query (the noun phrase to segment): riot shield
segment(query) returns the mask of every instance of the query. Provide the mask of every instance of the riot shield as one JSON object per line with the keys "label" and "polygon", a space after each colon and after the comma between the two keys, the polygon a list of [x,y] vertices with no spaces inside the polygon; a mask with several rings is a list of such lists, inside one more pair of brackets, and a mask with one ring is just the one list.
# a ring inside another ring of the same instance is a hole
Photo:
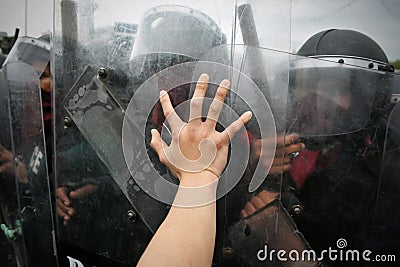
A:
{"label": "riot shield", "polygon": [[[2,228],[13,230],[17,229],[16,225],[17,221],[20,216],[19,201],[15,176],[14,156],[12,144],[12,136],[10,120],[9,97],[9,91],[7,82],[4,78],[4,74],[2,69],[0,82],[1,96],[1,125],[3,130],[1,133],[1,148],[2,162],[1,166],[4,166],[8,159],[9,169],[11,170],[9,174],[6,174],[2,169],[1,178],[1,202],[2,214],[1,218]],[[25,264],[25,248],[23,238],[16,233],[19,231],[15,231],[14,236],[15,241],[12,242],[14,261],[18,264]],[[2,239],[8,243],[7,237],[2,232]]]}
{"label": "riot shield", "polygon": [[[67,255],[84,263],[91,262],[135,265],[151,237],[169,210],[168,201],[159,201],[148,194],[139,181],[151,181],[151,188],[172,195],[177,181],[158,160],[149,146],[149,130],[154,127],[161,129],[163,124],[158,117],[161,108],[155,102],[147,107],[150,114],[141,114],[136,120],[127,114],[130,109],[129,103],[134,93],[141,91],[145,94],[138,100],[138,107],[143,107],[155,99],[149,99],[158,89],[147,92],[141,89],[152,83],[160,83],[158,87],[173,85],[181,81],[180,75],[184,76],[186,85],[175,88],[176,106],[188,99],[191,85],[198,77],[193,78],[193,65],[184,73],[169,77],[164,72],[157,78],[151,79],[152,75],[172,66],[196,61],[211,48],[232,40],[232,25],[234,17],[234,1],[218,1],[218,10],[205,2],[191,1],[153,1],[139,5],[120,1],[115,2],[99,1],[57,1],[56,28],[54,42],[56,54],[55,71],[56,89],[54,110],[56,114],[55,131],[56,139],[55,156],[55,170],[59,203],[67,195],[70,205],[61,205],[57,230],[59,235],[60,255],[67,262]],[[163,182],[152,183],[156,180],[153,164],[163,178],[158,180],[171,182],[173,191],[163,190]],[[129,135],[124,139],[129,141],[128,159],[124,155],[123,126],[129,129]],[[83,255],[82,251],[88,251],[88,255]]]}
{"label": "riot shield", "polygon": [[[292,251],[301,254],[313,249],[313,245],[321,246],[312,234],[311,225],[318,224],[325,225],[333,236],[340,235],[339,224],[357,226],[359,230],[371,204],[371,197],[365,197],[376,189],[373,175],[365,175],[364,180],[358,180],[359,173],[369,172],[364,164],[367,157],[357,157],[358,150],[364,147],[361,140],[373,117],[374,98],[378,89],[386,91],[390,88],[381,89],[387,79],[387,73],[376,70],[289,54],[266,49],[258,49],[259,61],[275,62],[273,69],[266,73],[266,92],[272,101],[270,106],[277,132],[275,140],[263,135],[258,129],[260,125],[247,124],[247,129],[253,137],[250,171],[242,178],[241,183],[227,195],[229,233],[226,243],[232,242],[232,246],[245,262],[251,266],[266,264],[256,255],[265,245],[271,249],[283,251],[287,256]],[[369,202],[356,214],[350,218],[340,212],[329,215],[329,219],[315,214],[315,204],[308,202],[314,198],[307,194],[317,195],[322,198],[327,206],[340,204],[342,208]],[[288,155],[282,154],[282,144],[287,142],[281,137],[290,136],[293,132],[300,136],[299,140],[289,140],[288,145],[296,147],[299,143],[305,144],[305,149],[299,149],[295,155],[291,155],[291,169],[274,173],[273,169],[276,162],[283,161]],[[250,86],[239,88],[232,87],[232,91],[245,96],[243,98],[256,115],[260,104],[250,105],[258,102],[251,98]],[[335,195],[348,194],[342,192],[350,189],[346,183],[362,184],[359,189],[364,191],[359,195],[354,195],[347,201],[330,199]],[[283,263],[274,257],[266,258],[277,265],[283,264],[289,266],[318,264],[317,257],[291,261]],[[246,57],[238,55],[240,72],[244,76],[251,75]],[[230,104],[235,109],[244,110],[243,100],[236,100]],[[253,197],[248,194],[254,184],[257,184]],[[335,177],[342,177],[349,180],[344,184]],[[308,244],[308,237],[312,238],[314,244]],[[274,158],[268,158],[274,151],[276,145]],[[325,179],[327,183],[323,186],[319,184]],[[239,194],[241,186],[247,188]],[[304,228],[310,236],[302,234]],[[237,53],[241,48],[235,47]],[[345,162],[351,157],[351,162]]]}
{"label": "riot shield", "polygon": [[[382,117],[388,116],[388,95],[397,87],[390,82],[389,68],[385,69],[385,63],[368,60],[359,62],[356,58],[327,57],[320,59],[281,53],[267,48],[275,48],[272,44],[265,46],[260,42],[249,42],[260,47],[233,46],[228,49],[232,66],[253,79],[259,86],[269,103],[274,116],[277,133],[276,145],[280,143],[279,136],[287,137],[290,146],[297,142],[305,143],[305,149],[290,155],[291,170],[284,170],[285,157],[277,146],[275,156],[281,158],[282,168],[277,176],[272,173],[273,166],[259,182],[253,195],[236,194],[237,202],[231,205],[237,208],[236,217],[228,217],[228,238],[225,237],[223,255],[229,264],[264,266],[266,261],[274,266],[314,265],[325,261],[334,266],[347,265],[342,260],[319,257],[322,250],[329,247],[350,249],[367,247],[369,243],[361,245],[359,238],[372,209],[377,191],[380,160],[382,156]],[[358,5],[353,5],[346,1],[313,5],[311,1],[293,2],[291,4],[290,42],[292,51],[296,51],[305,40],[299,41],[298,36],[308,28],[303,26],[322,27],[335,28],[339,25],[373,34],[378,32],[364,30],[360,23],[365,15]],[[261,23],[254,18],[255,24],[250,31],[267,32],[275,26]],[[383,3],[372,12],[372,3],[363,6],[372,14],[379,10],[379,16],[386,14],[389,3]],[[297,254],[308,253],[312,250],[316,256],[297,261],[291,261]],[[358,18],[357,25],[352,21],[335,15],[342,12]],[[390,16],[383,20],[388,28],[399,23]],[[266,74],[264,85],[257,79],[260,68]],[[285,257],[271,256],[271,248],[275,253],[280,250]],[[393,42],[381,39],[382,45],[393,46]],[[301,137],[299,142],[290,134],[296,133]],[[253,149],[251,155],[261,156],[257,149]],[[251,62],[268,62],[261,67]],[[210,53],[206,59],[216,58],[216,54]],[[235,198],[235,187],[228,197]],[[246,1],[251,4],[261,4],[256,1]],[[282,46],[278,50],[291,52]],[[236,256],[242,259],[238,264],[235,260]],[[323,10],[322,6],[331,7]],[[242,206],[242,211],[235,205]]]}
{"label": "riot shield", "polygon": [[[361,252],[365,249],[375,247],[390,247],[390,242],[382,236],[369,239],[374,231],[379,232],[381,225],[368,223],[375,208],[376,197],[379,193],[379,182],[383,181],[380,177],[383,148],[388,114],[391,108],[390,95],[397,91],[397,77],[388,63],[374,61],[375,53],[361,56],[363,49],[368,49],[368,43],[362,43],[357,51],[352,51],[349,58],[331,56],[319,57],[322,62],[315,65],[317,73],[308,73],[309,68],[302,69],[302,59],[293,58],[289,78],[289,91],[287,117],[287,129],[291,132],[301,132],[302,138],[305,148],[293,161],[292,168],[288,173],[294,181],[290,187],[301,207],[300,215],[293,213],[292,218],[312,249],[318,253],[330,247],[344,252],[355,249]],[[371,16],[381,17],[382,27],[390,28],[399,26],[399,21],[391,14],[400,7],[390,1],[377,3],[370,1],[363,2],[345,1],[326,2],[305,1],[292,4],[291,29],[291,48],[301,54],[306,38],[298,38],[307,31],[309,36],[327,29],[350,29],[358,31],[371,37],[384,51],[390,61],[396,58],[395,42],[386,36],[379,36],[379,30],[373,28],[365,18]],[[326,257],[321,261],[333,266],[346,266],[354,263],[349,259],[338,259]],[[330,44],[341,52],[349,43],[356,44],[355,38],[339,39],[340,44]],[[323,46],[311,45],[308,51],[310,57],[317,57],[324,54]],[[332,93],[327,95],[316,93],[314,86],[322,86]],[[346,109],[345,101],[352,93],[352,100]],[[303,86],[308,87],[306,95],[301,96]],[[352,88],[349,94],[344,92],[350,83]],[[300,77],[315,77],[309,80]],[[343,68],[339,67],[340,62],[344,63]],[[373,266],[379,264],[364,262]],[[308,109],[317,105],[318,109]],[[366,228],[372,231],[366,234]],[[331,100],[326,101],[326,96]]]}
{"label": "riot shield", "polygon": [[[397,213],[397,206],[399,187],[398,177],[399,165],[399,125],[400,107],[398,103],[398,95],[396,90],[391,102],[395,105],[387,121],[386,136],[384,146],[384,152],[382,158],[382,165],[376,197],[376,201],[369,220],[360,241],[367,245],[375,255],[378,254],[391,255],[390,262],[394,264],[395,260],[397,260],[399,256],[398,250],[400,233],[397,227],[400,219]],[[398,88],[400,77],[399,75],[393,75],[389,81],[396,86],[393,88]]]}
{"label": "riot shield", "polygon": [[[231,79],[231,92],[225,103],[226,109],[219,130],[244,111],[252,109],[256,115],[231,148],[230,165],[219,183],[217,234],[214,258],[215,265],[256,265],[265,263],[256,257],[266,244],[271,249],[302,252],[314,247],[319,252],[340,238],[353,238],[370,207],[370,194],[376,185],[363,156],[366,131],[370,131],[378,88],[385,88],[385,70],[378,69],[378,64],[359,66],[356,61],[340,61],[336,58],[316,59],[292,54],[312,34],[324,27],[347,27],[361,30],[359,21],[337,24],[340,11],[356,14],[367,25],[364,14],[346,0],[322,4],[323,16],[303,11],[313,5],[312,1],[216,1],[212,3],[191,1],[152,1],[132,7],[124,1],[81,1],[61,0],[56,2],[55,63],[56,92],[55,97],[55,168],[59,206],[57,230],[62,261],[86,264],[135,264],[147,243],[166,215],[177,186],[177,179],[162,165],[149,145],[151,128],[157,128],[168,143],[170,133],[157,98],[161,90],[167,90],[174,106],[184,118],[187,114],[187,104],[200,73],[209,73],[211,81],[208,99],[212,96],[218,83],[224,78]],[[311,33],[300,32],[303,24],[323,20],[324,16],[337,19],[324,24],[315,23],[318,29]],[[275,265],[318,264],[319,259],[292,261],[287,264],[272,256]],[[290,155],[282,154],[282,146],[296,146]],[[292,165],[291,170],[275,165],[280,160],[283,165]],[[349,189],[360,188],[356,195]]]}
{"label": "riot shield", "polygon": [[43,123],[41,92],[39,78],[36,72],[31,66],[21,62],[9,62],[2,68],[1,75],[2,95],[5,99],[2,106],[5,110],[2,114],[2,138],[1,142],[2,164],[2,210],[4,221],[1,228],[13,244],[17,263],[23,266],[32,266],[55,265],[56,261],[53,244],[53,227],[49,176],[47,166],[45,142]]}

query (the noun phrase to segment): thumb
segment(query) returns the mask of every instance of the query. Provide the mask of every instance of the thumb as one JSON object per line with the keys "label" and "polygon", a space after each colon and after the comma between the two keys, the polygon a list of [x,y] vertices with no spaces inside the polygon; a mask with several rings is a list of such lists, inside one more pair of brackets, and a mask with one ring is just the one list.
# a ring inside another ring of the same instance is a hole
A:
{"label": "thumb", "polygon": [[159,133],[156,129],[152,129],[151,131],[152,137],[150,145],[155,151],[159,157],[160,161],[163,163],[165,163],[166,162],[166,158],[164,150],[164,148],[168,146],[167,145],[161,138],[160,134]]}

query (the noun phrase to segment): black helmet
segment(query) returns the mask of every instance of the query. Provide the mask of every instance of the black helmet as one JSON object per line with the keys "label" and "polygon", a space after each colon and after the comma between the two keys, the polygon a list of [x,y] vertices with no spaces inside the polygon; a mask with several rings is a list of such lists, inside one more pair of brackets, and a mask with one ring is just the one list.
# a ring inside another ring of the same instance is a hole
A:
{"label": "black helmet", "polygon": [[393,66],[388,63],[388,59],[380,46],[369,37],[356,31],[331,29],[320,32],[309,38],[299,50],[296,56],[292,57],[289,81],[290,92],[289,105],[290,109],[288,120],[290,130],[306,136],[328,136],[348,134],[365,128],[376,105],[376,94],[385,91],[386,95],[389,90],[381,90],[385,85],[385,81],[393,70]]}
{"label": "black helmet", "polygon": [[390,65],[387,57],[382,48],[372,39],[366,35],[353,30],[334,29],[330,29],[317,33],[308,39],[299,50],[297,54],[302,56],[332,59],[337,58],[337,62],[341,63],[352,64],[362,67],[374,68],[387,71],[394,72],[394,67]]}

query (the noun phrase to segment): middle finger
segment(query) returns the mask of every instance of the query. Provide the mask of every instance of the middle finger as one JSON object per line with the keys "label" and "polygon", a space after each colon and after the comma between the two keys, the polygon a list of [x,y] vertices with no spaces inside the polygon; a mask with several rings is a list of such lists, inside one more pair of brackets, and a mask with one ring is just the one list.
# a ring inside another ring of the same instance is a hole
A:
{"label": "middle finger", "polygon": [[216,92],[213,102],[211,103],[206,122],[206,127],[212,130],[214,130],[216,126],[220,113],[224,104],[224,100],[228,92],[230,87],[230,83],[229,80],[224,79],[220,84]]}

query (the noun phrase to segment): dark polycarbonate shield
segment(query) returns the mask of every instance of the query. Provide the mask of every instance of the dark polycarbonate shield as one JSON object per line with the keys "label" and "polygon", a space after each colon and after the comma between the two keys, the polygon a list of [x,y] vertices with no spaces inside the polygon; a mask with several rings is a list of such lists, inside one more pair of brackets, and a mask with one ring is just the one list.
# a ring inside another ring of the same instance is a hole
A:
{"label": "dark polycarbonate shield", "polygon": [[[57,110],[65,115],[66,124],[58,138],[59,142],[63,145],[56,150],[57,160],[56,164],[57,184],[56,192],[58,200],[58,227],[61,255],[71,255],[76,258],[76,248],[88,250],[93,253],[101,253],[112,259],[113,264],[119,261],[128,261],[130,265],[136,261],[145,247],[151,234],[147,222],[141,219],[141,215],[128,197],[130,193],[135,192],[134,185],[127,186],[130,176],[123,155],[121,136],[124,111],[110,86],[105,79],[101,79],[98,74],[98,68],[87,66],[63,100]],[[162,215],[165,210],[162,206],[157,214]],[[134,242],[138,243],[129,249],[125,247]],[[70,201],[68,206],[63,204],[62,200]],[[146,208],[151,200],[143,202]],[[120,245],[115,247],[115,241]],[[68,220],[64,218],[70,216]]]}
{"label": "dark polycarbonate shield", "polygon": [[[250,266],[265,266],[267,262],[273,266],[318,266],[317,256],[312,255],[302,258],[299,256],[306,251],[310,250],[309,244],[307,243],[288,212],[283,206],[280,200],[275,199],[254,214],[244,218],[230,228],[229,237],[232,242],[233,247],[239,251],[243,260]],[[282,265],[281,256],[274,255],[273,251],[285,251],[285,261]]]}
{"label": "dark polycarbonate shield", "polygon": [[9,137],[2,138],[2,155],[8,155],[10,163],[2,157],[2,166],[7,167],[3,169],[8,178],[1,181],[9,181],[8,187],[2,186],[8,196],[12,196],[9,202],[3,200],[3,216],[7,218],[5,227],[14,232],[19,226],[19,234],[15,233],[15,237],[10,237],[13,241],[17,257],[23,256],[23,262],[27,265],[51,265],[56,264],[53,243],[53,229],[50,188],[46,156],[45,139],[44,135],[40,81],[36,72],[31,66],[21,62],[9,62],[2,69],[2,92],[8,103],[8,112],[2,113],[9,116],[8,122],[2,119],[2,128]]}

